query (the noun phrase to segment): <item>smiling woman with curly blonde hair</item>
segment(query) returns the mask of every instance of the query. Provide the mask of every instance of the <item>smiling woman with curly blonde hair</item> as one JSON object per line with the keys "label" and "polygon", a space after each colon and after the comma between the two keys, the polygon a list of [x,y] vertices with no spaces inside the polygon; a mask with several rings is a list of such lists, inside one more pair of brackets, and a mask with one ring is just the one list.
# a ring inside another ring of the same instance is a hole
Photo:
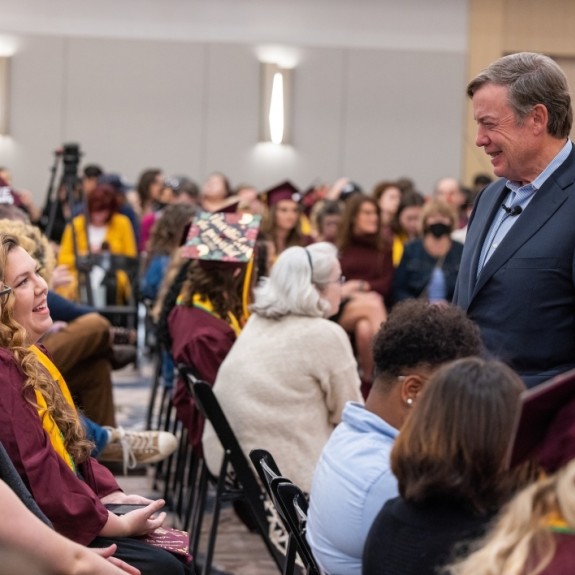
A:
{"label": "smiling woman with curly blonde hair", "polygon": [[[116,543],[118,556],[141,570],[143,575],[158,573],[178,575],[186,572],[183,564],[167,552],[131,537],[146,535],[161,526],[165,518],[165,513],[156,514],[165,502],[161,500],[154,502],[141,496],[124,494],[110,472],[89,456],[92,445],[85,437],[82,425],[64,378],[43,347],[36,344],[52,325],[47,299],[48,285],[40,273],[39,265],[20,244],[15,236],[0,233],[0,395],[0,441],[39,506],[58,532],[81,544],[102,548]],[[106,505],[116,503],[138,504],[141,508],[119,517],[107,510]]]}

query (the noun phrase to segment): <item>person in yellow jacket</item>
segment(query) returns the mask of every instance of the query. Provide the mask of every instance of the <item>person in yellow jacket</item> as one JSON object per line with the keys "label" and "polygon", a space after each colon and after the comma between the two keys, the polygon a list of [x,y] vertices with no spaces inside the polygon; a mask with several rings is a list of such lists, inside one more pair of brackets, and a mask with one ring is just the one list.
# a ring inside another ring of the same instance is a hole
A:
{"label": "person in yellow jacket", "polygon": [[[63,235],[58,256],[58,263],[69,267],[73,280],[68,284],[57,289],[59,294],[73,300],[79,299],[76,260],[76,253],[80,255],[97,254],[106,249],[112,254],[133,257],[137,257],[137,248],[132,226],[129,219],[118,212],[118,202],[115,190],[107,184],[99,184],[90,194],[87,199],[88,225],[84,214],[76,216],[71,223],[67,225]],[[116,276],[117,285],[116,296],[116,302],[106,302],[110,304],[121,304],[128,300],[130,287],[128,276],[122,271],[117,271]],[[102,278],[102,270],[92,269],[91,274],[92,288],[97,287]]]}

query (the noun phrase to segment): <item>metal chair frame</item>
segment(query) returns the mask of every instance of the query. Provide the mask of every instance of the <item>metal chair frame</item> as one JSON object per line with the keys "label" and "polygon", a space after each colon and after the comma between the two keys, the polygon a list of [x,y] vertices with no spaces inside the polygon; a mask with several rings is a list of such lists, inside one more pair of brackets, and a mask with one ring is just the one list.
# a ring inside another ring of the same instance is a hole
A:
{"label": "metal chair frame", "polygon": [[[189,372],[186,377],[200,412],[210,421],[224,449],[224,456],[217,477],[212,478],[215,482],[215,500],[205,559],[202,573],[206,575],[210,573],[222,505],[225,501],[244,501],[253,517],[256,528],[280,572],[284,571],[285,556],[271,543],[268,532],[269,526],[264,505],[266,494],[258,482],[220,405],[210,385],[203,381],[197,380]],[[205,492],[200,498],[199,506],[204,506],[199,510],[201,516],[194,528],[199,531],[205,509]],[[206,482],[210,477],[206,467]]]}

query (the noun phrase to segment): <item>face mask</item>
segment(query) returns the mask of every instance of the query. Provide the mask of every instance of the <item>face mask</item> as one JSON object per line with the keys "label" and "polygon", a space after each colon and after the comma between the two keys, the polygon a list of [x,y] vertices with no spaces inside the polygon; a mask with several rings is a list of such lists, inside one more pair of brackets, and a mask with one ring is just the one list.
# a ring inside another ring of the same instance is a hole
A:
{"label": "face mask", "polygon": [[451,231],[450,226],[444,223],[435,223],[427,226],[427,231],[431,233],[435,238],[439,238],[445,235],[449,235]]}

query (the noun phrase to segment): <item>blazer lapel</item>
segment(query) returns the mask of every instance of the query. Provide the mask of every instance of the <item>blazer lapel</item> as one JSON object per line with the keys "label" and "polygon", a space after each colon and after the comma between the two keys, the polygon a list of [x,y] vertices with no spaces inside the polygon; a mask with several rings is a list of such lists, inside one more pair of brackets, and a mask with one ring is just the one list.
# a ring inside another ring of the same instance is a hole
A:
{"label": "blazer lapel", "polygon": [[[469,261],[460,267],[470,270],[467,276],[468,280],[468,284],[465,291],[467,299],[467,304],[469,304],[475,291],[478,265],[483,245],[490,227],[490,225],[494,218],[508,192],[506,185],[506,180],[502,179],[495,183],[493,189],[488,189],[482,194],[488,197],[482,198],[478,198],[477,207],[477,213],[473,214],[473,219],[470,224],[467,236],[465,240],[466,245],[473,246],[469,254]],[[459,303],[465,308],[467,307],[463,301]],[[476,220],[475,225],[473,220]]]}
{"label": "blazer lapel", "polygon": [[479,274],[472,296],[472,299],[492,276],[512,257],[514,253],[534,235],[560,207],[566,200],[568,195],[565,189],[554,179],[553,174],[535,195],[518,220],[509,231]]}

